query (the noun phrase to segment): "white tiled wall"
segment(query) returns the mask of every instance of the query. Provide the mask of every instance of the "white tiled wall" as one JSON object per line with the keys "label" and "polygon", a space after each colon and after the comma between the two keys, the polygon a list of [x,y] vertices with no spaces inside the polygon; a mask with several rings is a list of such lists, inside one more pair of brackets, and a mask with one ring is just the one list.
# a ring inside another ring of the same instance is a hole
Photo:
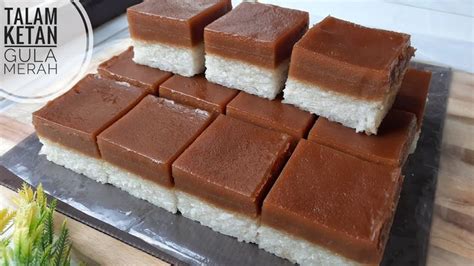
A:
{"label": "white tiled wall", "polygon": [[[474,73],[474,1],[468,0],[387,0],[372,1],[368,0],[263,0],[259,1],[308,11],[311,15],[311,24],[315,24],[326,16],[330,15],[367,26],[375,27],[404,32],[412,35],[412,45],[417,48],[415,60],[435,63]],[[242,1],[233,1],[235,6]]]}
{"label": "white tiled wall", "polygon": [[449,13],[467,16],[473,17],[474,12],[473,1],[467,0],[386,0],[386,2],[390,2],[409,6],[427,9],[439,11]]}

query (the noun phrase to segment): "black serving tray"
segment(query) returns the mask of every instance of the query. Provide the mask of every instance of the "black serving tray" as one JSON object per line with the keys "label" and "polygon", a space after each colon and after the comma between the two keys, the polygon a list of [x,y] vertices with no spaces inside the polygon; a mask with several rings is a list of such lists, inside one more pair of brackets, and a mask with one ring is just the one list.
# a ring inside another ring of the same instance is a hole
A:
{"label": "black serving tray", "polygon": [[[235,239],[215,232],[178,214],[172,214],[144,201],[135,198],[113,186],[100,184],[46,160],[44,156],[38,156],[41,145],[35,135],[31,135],[0,158],[0,163],[20,178],[0,172],[0,183],[16,189],[23,180],[35,186],[41,182],[47,193],[61,201],[59,210],[64,213],[164,260],[175,264],[242,265],[290,265],[289,262],[259,249],[256,245],[239,242]],[[403,170],[405,177],[398,206],[383,260],[382,265],[425,265],[431,224],[442,138],[442,133],[451,74],[449,69],[425,64],[413,63],[412,67],[433,71],[433,76],[421,135],[416,152],[410,156]]]}

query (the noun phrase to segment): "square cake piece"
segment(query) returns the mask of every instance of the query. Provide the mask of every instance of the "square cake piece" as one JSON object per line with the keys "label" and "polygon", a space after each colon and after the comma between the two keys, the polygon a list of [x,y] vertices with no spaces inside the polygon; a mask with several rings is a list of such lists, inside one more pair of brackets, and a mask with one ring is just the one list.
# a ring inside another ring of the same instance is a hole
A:
{"label": "square cake piece", "polygon": [[300,139],[306,137],[313,124],[315,119],[314,115],[290,105],[281,103],[281,99],[270,100],[262,98],[242,92],[227,105],[227,115],[267,128],[289,134],[292,138],[292,148],[294,148]]}
{"label": "square cake piece", "polygon": [[414,114],[399,110],[391,110],[386,116],[381,125],[377,135],[368,135],[361,133],[357,133],[353,130],[338,123],[329,121],[325,118],[320,118],[315,124],[308,137],[309,140],[317,142],[324,145],[371,162],[399,167],[403,165],[407,158],[413,141],[416,130],[416,118]]}
{"label": "square cake piece", "polygon": [[70,90],[61,96],[51,101],[39,110],[33,113],[33,124],[39,139],[43,146],[39,154],[45,154],[48,160],[102,183],[107,183],[107,176],[101,166],[100,153],[97,146],[96,139],[97,135],[134,107],[146,94],[146,90],[127,84],[104,78],[98,75],[89,74],[81,80]]}
{"label": "square cake piece", "polygon": [[322,145],[302,139],[264,201],[262,209],[261,226],[258,232],[258,243],[259,247],[301,265],[379,265],[384,251],[398,201],[403,178],[400,174],[400,169],[371,163]]}
{"label": "square cake piece", "polygon": [[331,17],[326,17],[323,21],[312,27],[294,47],[291,62],[288,78],[284,92],[284,102],[291,104],[308,111],[355,129],[359,132],[364,131],[368,134],[376,134],[379,126],[384,117],[392,105],[410,60],[414,53],[414,49],[410,45],[410,35],[364,27]]}
{"label": "square cake piece", "polygon": [[179,75],[175,75],[161,85],[159,91],[160,97],[166,98],[174,101],[180,103],[215,113],[225,113],[226,105],[238,94],[237,90],[232,89],[216,84],[210,82],[202,75],[191,77],[184,77]]}
{"label": "square cake piece", "polygon": [[99,65],[98,72],[103,76],[120,81],[129,83],[135,86],[143,88],[147,90],[151,93],[157,93],[159,85],[173,75],[169,72],[161,71],[161,70],[142,65],[136,64],[133,60],[133,47],[129,47],[128,49],[119,55],[113,57]]}
{"label": "square cake piece", "polygon": [[182,1],[170,0],[147,0],[142,3],[129,8],[127,11],[130,33],[133,43],[135,53],[133,59],[136,63],[145,65],[185,76],[191,76],[204,72],[204,50],[203,37],[204,27],[232,9],[231,0],[191,0]]}
{"label": "square cake piece", "polygon": [[266,4],[244,2],[226,15],[205,27],[206,76],[208,80],[231,88],[235,88],[264,98],[273,99],[277,96],[283,87],[287,76],[288,64],[293,46],[308,29],[309,17],[307,12],[289,9]]}
{"label": "square cake piece", "polygon": [[290,140],[290,136],[226,116],[220,115],[172,165],[172,171],[175,183],[179,211],[186,217],[196,221],[221,233],[235,237],[240,241],[255,242],[259,223],[259,216],[262,201],[285,162],[288,155]]}
{"label": "square cake piece", "polygon": [[394,103],[393,108],[410,112],[416,115],[417,119],[417,128],[414,140],[410,150],[411,154],[416,150],[416,146],[421,133],[422,124],[431,80],[432,73],[430,72],[413,69],[408,69],[403,80],[399,91]]}
{"label": "square cake piece", "polygon": [[176,199],[173,189],[174,185],[171,173],[171,164],[194,140],[206,127],[211,122],[211,114],[205,111],[181,105],[165,99],[149,95],[142,100],[136,107],[98,136],[98,144],[103,160],[105,160],[104,167],[109,177],[108,182],[138,198],[144,199],[155,205],[174,213],[176,212]]}

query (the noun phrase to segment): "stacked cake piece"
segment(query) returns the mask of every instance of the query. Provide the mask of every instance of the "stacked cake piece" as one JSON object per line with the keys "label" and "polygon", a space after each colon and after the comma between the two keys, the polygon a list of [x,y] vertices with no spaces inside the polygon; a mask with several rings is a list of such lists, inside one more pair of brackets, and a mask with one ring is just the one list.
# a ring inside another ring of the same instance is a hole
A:
{"label": "stacked cake piece", "polygon": [[98,70],[99,74],[110,79],[113,79],[131,84],[138,87],[145,89],[150,93],[157,93],[158,87],[159,85],[172,76],[172,74],[168,72],[162,71],[156,68],[153,68],[142,65],[136,64],[133,61],[134,51],[133,47],[129,47],[128,49],[119,55],[115,56],[99,65]]}
{"label": "stacked cake piece", "polygon": [[177,208],[173,187],[173,179],[171,175],[171,164],[193,141],[206,127],[211,122],[211,114],[205,111],[177,104],[171,101],[149,95],[144,98],[136,107],[98,136],[98,144],[104,163],[103,167],[108,177],[108,183],[120,188],[134,196],[148,201],[171,212],[176,212]]}
{"label": "stacked cake piece", "polygon": [[290,141],[290,136],[286,134],[269,130],[221,114],[173,164],[173,173],[178,201],[178,209],[184,216],[197,221],[217,231],[237,238],[244,241],[256,243],[260,210],[263,200],[279,173],[289,155]]}
{"label": "stacked cake piece", "polygon": [[216,114],[225,113],[226,106],[238,93],[238,91],[210,82],[202,75],[195,76],[189,78],[178,75],[175,75],[162,84],[159,89],[159,96],[184,104],[212,112]]}
{"label": "stacked cake piece", "polygon": [[410,35],[368,28],[331,17],[327,17],[308,31],[300,41],[295,45],[292,56],[288,79],[284,93],[285,102],[295,105],[303,109],[355,129],[358,132],[363,131],[369,134],[377,134],[377,130],[381,122],[392,105],[399,89],[410,60],[414,53],[414,49],[410,45]]}
{"label": "stacked cake piece", "polygon": [[403,178],[400,174],[400,169],[368,162],[339,151],[305,140],[301,140],[276,182],[265,199],[262,209],[261,227],[259,228],[258,243],[261,248],[302,265],[378,265],[381,260],[397,204]]}
{"label": "stacked cake piece", "polygon": [[184,216],[241,241],[256,243],[259,247],[296,263],[307,265],[332,265],[377,264],[381,261],[400,193],[403,178],[401,170],[419,135],[431,76],[428,72],[406,69],[413,54],[408,35],[363,27],[331,17],[326,18],[308,31],[308,13],[259,3],[242,3],[231,12],[230,1],[216,0],[185,1],[149,0],[128,10],[133,47],[101,64],[98,70],[100,75],[88,75],[69,91],[33,114],[33,121],[47,159],[103,183],[109,183],[135,196],[174,213],[179,212]]}
{"label": "stacked cake piece", "polygon": [[50,102],[44,107],[33,114],[33,122],[38,136],[43,145],[41,153],[46,154],[48,160],[82,174],[102,183],[107,183],[107,175],[102,167],[99,150],[96,141],[99,134],[131,109],[147,94],[146,90],[124,83],[111,80],[90,74],[77,83],[70,91]]}
{"label": "stacked cake piece", "polygon": [[283,104],[279,98],[272,101],[249,94],[241,92],[228,104],[226,110],[228,115],[260,126],[266,128],[282,132],[291,135],[291,147],[294,148],[300,139],[306,137],[315,120],[315,116],[309,113],[290,105]]}
{"label": "stacked cake piece", "polygon": [[229,87],[238,89],[264,98],[273,99],[279,94],[284,85],[287,76],[289,60],[294,43],[299,40],[308,28],[309,16],[307,12],[283,8],[276,6],[244,2],[226,15],[212,23],[205,28],[206,78],[210,81]]}
{"label": "stacked cake piece", "polygon": [[140,4],[132,7],[127,10],[130,33],[135,50],[134,61],[137,63],[157,68],[185,76],[192,76],[204,72],[204,52],[203,35],[204,27],[227,12],[232,8],[230,0],[205,0],[181,1],[159,0],[147,0]]}
{"label": "stacked cake piece", "polygon": [[432,75],[431,72],[424,71],[413,69],[408,69],[397,96],[394,103],[393,108],[410,112],[416,115],[417,121],[415,137],[410,150],[411,154],[415,151],[421,132],[421,128],[424,116],[425,108]]}
{"label": "stacked cake piece", "polygon": [[310,133],[308,139],[324,145],[347,153],[365,160],[377,163],[401,167],[407,158],[416,134],[416,116],[411,113],[399,110],[391,110],[384,119],[377,135],[368,135],[356,133],[351,129],[343,126],[335,122],[332,122],[325,118],[319,118]]}

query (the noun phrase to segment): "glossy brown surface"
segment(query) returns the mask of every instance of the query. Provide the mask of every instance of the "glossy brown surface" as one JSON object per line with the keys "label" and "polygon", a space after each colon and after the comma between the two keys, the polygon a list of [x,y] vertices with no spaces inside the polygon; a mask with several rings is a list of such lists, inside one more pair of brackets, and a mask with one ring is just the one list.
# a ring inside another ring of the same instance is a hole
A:
{"label": "glossy brown surface", "polygon": [[402,82],[402,84],[393,105],[393,108],[410,112],[415,114],[417,118],[417,129],[420,130],[422,123],[427,99],[431,78],[431,72],[422,71],[414,69],[408,69]]}
{"label": "glossy brown surface", "polygon": [[227,105],[226,113],[230,116],[267,128],[286,133],[293,137],[292,142],[294,148],[300,138],[306,137],[307,134],[314,122],[315,118],[312,114],[301,110],[291,105],[283,104],[280,99],[272,100],[272,101],[242,92]]}
{"label": "glossy brown surface", "polygon": [[227,14],[209,25],[205,29],[205,47],[206,53],[214,54],[251,63],[257,65],[269,68],[275,68],[283,61],[289,59],[294,43],[299,40],[308,28],[309,16],[307,12],[296,10],[265,4],[244,2]]}
{"label": "glossy brown surface", "polygon": [[238,91],[214,83],[208,82],[206,78],[202,75],[195,76],[190,78],[177,75],[175,75],[160,86],[159,91],[160,96],[174,101],[180,103],[216,113],[225,113],[226,105],[237,95]]}
{"label": "glossy brown surface", "polygon": [[318,87],[322,89],[369,100],[379,100],[388,94],[391,89],[398,89],[399,83],[410,59],[414,55],[414,50],[410,45],[410,35],[364,27],[331,17],[326,17],[324,20],[312,27],[294,47],[289,73],[289,77]]}
{"label": "glossy brown surface", "polygon": [[207,112],[178,104],[150,95],[142,100],[139,104],[126,115],[98,136],[98,143],[103,159],[112,164],[165,186],[169,187],[173,185],[171,174],[171,164],[183,151],[205,128],[211,122],[211,115]]}
{"label": "glossy brown surface", "polygon": [[173,164],[173,174],[176,188],[223,208],[255,218],[260,212],[261,204],[265,195],[270,188],[284,163],[288,154],[290,139],[288,135],[259,127],[255,125],[226,116],[220,115],[197,139]]}
{"label": "glossy brown surface", "polygon": [[96,142],[96,136],[114,122],[127,112],[146,95],[146,91],[140,88],[128,85],[120,84],[115,81],[103,78],[97,75],[89,74],[80,81],[70,90],[63,95],[51,101],[41,109],[33,113],[33,124],[38,135],[52,141],[90,156],[97,157],[101,157]]}
{"label": "glossy brown surface", "polygon": [[173,75],[171,73],[159,70],[159,69],[137,64],[133,61],[133,47],[129,47],[128,49],[119,55],[113,57],[99,65],[98,72],[102,75],[112,79],[129,83],[135,86],[143,88],[147,90],[151,93],[157,93],[159,85]]}
{"label": "glossy brown surface", "polygon": [[179,1],[173,0],[149,0],[139,4],[128,8],[127,12],[130,34],[133,39],[149,42],[158,42],[176,46],[189,47],[202,43],[204,27],[232,9],[231,0],[183,0]]}
{"label": "glossy brown surface", "polygon": [[367,135],[363,133],[357,133],[353,130],[338,123],[329,121],[325,118],[319,118],[310,133],[308,139],[360,158],[364,160],[386,165],[399,166],[403,165],[408,155],[410,146],[413,139],[416,128],[416,118],[414,114],[408,112],[396,110],[391,110],[384,119],[380,127],[378,135]]}
{"label": "glossy brown surface", "polygon": [[400,175],[400,169],[371,163],[304,139],[299,142],[297,147],[263,203],[262,214],[262,224],[290,233],[297,237],[305,239],[341,255],[361,263],[376,264],[380,262],[391,225],[398,200],[402,179]]}

